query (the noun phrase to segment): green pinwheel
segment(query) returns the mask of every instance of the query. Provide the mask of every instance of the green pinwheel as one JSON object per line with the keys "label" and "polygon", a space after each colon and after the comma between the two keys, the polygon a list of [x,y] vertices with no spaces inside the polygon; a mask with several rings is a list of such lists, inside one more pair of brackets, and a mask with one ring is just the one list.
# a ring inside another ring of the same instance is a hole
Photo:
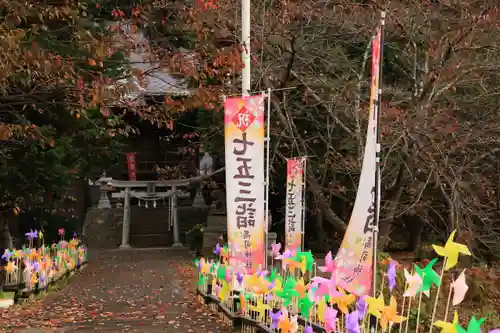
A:
{"label": "green pinwheel", "polygon": [[266,279],[267,281],[272,283],[273,282],[278,278],[282,278],[277,274],[277,268],[273,268],[273,269],[267,277],[266,275]]}
{"label": "green pinwheel", "polygon": [[457,333],[481,333],[481,326],[485,320],[485,318],[482,318],[478,320],[473,316],[472,317],[468,325],[467,330],[463,329],[458,323],[454,324],[456,325]]}
{"label": "green pinwheel", "polygon": [[433,266],[438,260],[438,258],[435,258],[426,265],[423,269],[416,265],[414,265],[416,273],[420,276],[422,280],[422,284],[418,292],[422,292],[429,297],[429,293],[431,288],[433,284],[440,287],[441,281],[441,277],[433,270]]}
{"label": "green pinwheel", "polygon": [[208,277],[208,276],[202,274],[198,274],[199,278],[197,282],[196,281],[196,285],[205,285],[207,283]]}
{"label": "green pinwheel", "polygon": [[299,249],[297,249],[295,257],[292,258],[293,261],[300,264],[300,266],[299,266],[303,272],[307,271],[312,272],[313,269],[314,259],[311,251],[299,251]]}
{"label": "green pinwheel", "polygon": [[297,282],[295,278],[291,276],[289,276],[286,280],[281,291],[276,291],[276,296],[277,296],[283,299],[283,303],[285,307],[289,305],[291,303],[292,297],[298,297],[299,295],[298,291],[294,289]]}
{"label": "green pinwheel", "polygon": [[227,270],[225,266],[221,265],[220,264],[217,270],[217,279],[220,281],[224,281],[226,278],[226,270]]}
{"label": "green pinwheel", "polygon": [[309,319],[310,313],[312,308],[314,304],[314,303],[306,294],[306,296],[300,299],[298,305],[300,313],[305,319]]}

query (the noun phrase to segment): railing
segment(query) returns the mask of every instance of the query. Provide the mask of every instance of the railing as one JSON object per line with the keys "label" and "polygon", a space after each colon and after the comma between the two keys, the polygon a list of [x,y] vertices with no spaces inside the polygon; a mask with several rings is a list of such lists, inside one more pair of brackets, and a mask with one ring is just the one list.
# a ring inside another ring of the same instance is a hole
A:
{"label": "railing", "polygon": [[87,249],[81,245],[79,240],[75,237],[68,242],[64,240],[48,245],[41,244],[39,247],[34,246],[31,240],[29,246],[18,249],[6,249],[1,259],[6,263],[2,268],[5,274],[5,278],[3,290],[7,292],[14,292],[17,297],[24,297],[28,296],[32,293],[37,293],[46,289],[52,284],[72,274],[83,266],[87,261]]}

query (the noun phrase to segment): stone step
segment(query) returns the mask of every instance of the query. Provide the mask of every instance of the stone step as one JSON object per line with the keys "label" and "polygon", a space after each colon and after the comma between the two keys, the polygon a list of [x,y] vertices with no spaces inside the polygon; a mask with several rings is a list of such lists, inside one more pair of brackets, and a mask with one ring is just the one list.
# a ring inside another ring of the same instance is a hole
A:
{"label": "stone step", "polygon": [[155,234],[142,234],[138,235],[136,234],[131,234],[130,237],[129,242],[132,247],[142,248],[151,247],[168,247],[173,245],[173,234],[159,234]]}
{"label": "stone step", "polygon": [[135,207],[131,211],[131,225],[130,230],[131,234],[137,235],[160,234],[166,234],[171,232],[169,225],[169,213],[167,208],[143,208]]}

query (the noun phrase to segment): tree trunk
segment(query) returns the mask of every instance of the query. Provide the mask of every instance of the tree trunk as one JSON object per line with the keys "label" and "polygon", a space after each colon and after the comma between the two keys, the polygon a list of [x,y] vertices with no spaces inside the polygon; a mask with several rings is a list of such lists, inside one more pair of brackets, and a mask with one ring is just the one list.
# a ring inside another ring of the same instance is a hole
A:
{"label": "tree trunk", "polygon": [[393,187],[387,191],[387,197],[386,199],[388,203],[388,210],[387,218],[381,219],[379,237],[378,244],[380,249],[385,249],[390,241],[390,236],[395,218],[397,207],[407,183],[408,179],[406,170],[407,166],[407,162],[408,158],[404,158],[406,159],[401,163],[395,183]]}
{"label": "tree trunk", "polygon": [[2,214],[0,214],[0,248],[3,249],[12,249],[13,247],[13,243],[12,239],[8,225],[8,219]]}

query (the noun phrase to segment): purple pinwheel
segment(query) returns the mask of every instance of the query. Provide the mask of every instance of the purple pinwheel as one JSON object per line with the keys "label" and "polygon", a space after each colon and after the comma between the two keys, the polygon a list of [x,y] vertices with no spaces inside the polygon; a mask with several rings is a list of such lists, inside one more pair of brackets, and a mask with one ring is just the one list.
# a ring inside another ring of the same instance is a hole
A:
{"label": "purple pinwheel", "polygon": [[490,333],[500,333],[500,329],[495,329],[489,332]]}
{"label": "purple pinwheel", "polygon": [[272,311],[270,314],[272,321],[271,329],[277,329],[279,322],[281,315],[282,317],[282,313],[283,312],[279,311],[274,313]]}
{"label": "purple pinwheel", "polygon": [[32,240],[37,238],[38,236],[38,232],[35,230],[36,231],[30,230],[31,231],[25,234],[25,235],[28,239],[29,241],[33,241]]}
{"label": "purple pinwheel", "polygon": [[4,261],[8,261],[12,258],[13,254],[14,253],[9,250],[10,249],[5,249],[4,253],[1,257],[1,259],[6,260]]}
{"label": "purple pinwheel", "polygon": [[346,316],[346,329],[348,333],[360,333],[360,324],[359,326],[360,315],[358,311],[357,310],[350,313]]}
{"label": "purple pinwheel", "polygon": [[392,291],[396,284],[396,262],[391,259],[389,259],[388,269],[387,273],[388,281],[388,286],[390,291]]}
{"label": "purple pinwheel", "polygon": [[75,232],[74,231],[72,236],[74,240],[75,239],[77,238],[77,233]]}
{"label": "purple pinwheel", "polygon": [[362,318],[366,313],[367,309],[367,308],[365,300],[365,296],[361,296],[358,300],[356,304],[356,312],[357,310]]}
{"label": "purple pinwheel", "polygon": [[36,261],[34,261],[32,265],[32,271],[34,272],[38,272],[40,268],[40,266],[38,262]]}
{"label": "purple pinwheel", "polygon": [[311,326],[307,326],[304,331],[304,333],[314,333],[313,328]]}
{"label": "purple pinwheel", "polygon": [[241,272],[237,272],[236,274],[236,278],[237,282],[241,285],[243,282],[243,276]]}
{"label": "purple pinwheel", "polygon": [[221,251],[221,247],[219,243],[217,243],[214,251],[213,252],[214,254],[219,255],[220,255]]}
{"label": "purple pinwheel", "polygon": [[294,256],[294,252],[288,249],[286,249],[283,253],[283,254],[279,255],[274,259],[278,260],[282,260],[292,258]]}
{"label": "purple pinwheel", "polygon": [[269,272],[266,270],[262,270],[259,268],[257,272],[257,276],[260,277],[264,277],[262,278],[266,277]]}

